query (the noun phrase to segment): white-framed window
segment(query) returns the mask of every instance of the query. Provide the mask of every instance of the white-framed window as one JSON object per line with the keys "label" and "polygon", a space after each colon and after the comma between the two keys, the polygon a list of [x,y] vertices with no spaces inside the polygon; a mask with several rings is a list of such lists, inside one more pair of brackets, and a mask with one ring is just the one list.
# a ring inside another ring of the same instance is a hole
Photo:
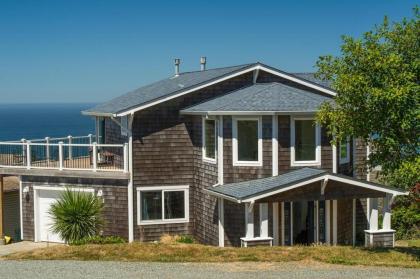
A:
{"label": "white-framed window", "polygon": [[123,116],[120,118],[121,122],[121,135],[124,136],[128,136],[128,116],[126,115],[127,116]]}
{"label": "white-framed window", "polygon": [[189,186],[180,186],[161,186],[137,187],[137,221],[138,225],[164,224],[169,223],[184,223],[189,222]]}
{"label": "white-framed window", "polygon": [[320,125],[315,122],[314,118],[306,117],[293,117],[292,115],[291,120],[291,166],[317,166],[321,164],[321,130]]}
{"label": "white-framed window", "polygon": [[345,164],[350,162],[350,141],[348,137],[347,139],[340,142],[339,149],[339,158],[340,164]]}
{"label": "white-framed window", "polygon": [[215,119],[203,117],[202,124],[202,153],[203,159],[204,161],[212,163],[216,163],[217,141],[217,122]]}
{"label": "white-framed window", "polygon": [[261,117],[233,117],[232,129],[233,131],[232,143],[233,147],[233,166],[262,166],[262,121]]}

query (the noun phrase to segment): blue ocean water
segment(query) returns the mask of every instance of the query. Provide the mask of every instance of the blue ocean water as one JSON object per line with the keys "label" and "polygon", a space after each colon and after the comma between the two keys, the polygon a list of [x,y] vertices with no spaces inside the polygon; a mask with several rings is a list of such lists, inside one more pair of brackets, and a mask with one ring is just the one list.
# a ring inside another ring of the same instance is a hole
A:
{"label": "blue ocean water", "polygon": [[81,115],[81,111],[96,105],[94,104],[82,103],[84,104],[0,104],[0,141],[9,140],[19,140],[23,138],[28,139],[39,139],[47,137],[62,137],[70,135],[75,136],[82,136],[90,134],[94,134],[95,129],[93,117]]}

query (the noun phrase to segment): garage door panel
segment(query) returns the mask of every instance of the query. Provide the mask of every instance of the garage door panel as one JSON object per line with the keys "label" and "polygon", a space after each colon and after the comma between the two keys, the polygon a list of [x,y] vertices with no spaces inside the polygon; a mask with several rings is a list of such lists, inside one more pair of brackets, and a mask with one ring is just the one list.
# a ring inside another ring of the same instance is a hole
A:
{"label": "garage door panel", "polygon": [[56,234],[52,231],[52,227],[53,221],[51,216],[49,213],[52,204],[54,204],[60,197],[62,191],[52,190],[40,190],[38,197],[38,217],[37,215],[38,224],[39,240],[42,241],[54,242],[58,242],[62,243],[63,241],[58,234]]}

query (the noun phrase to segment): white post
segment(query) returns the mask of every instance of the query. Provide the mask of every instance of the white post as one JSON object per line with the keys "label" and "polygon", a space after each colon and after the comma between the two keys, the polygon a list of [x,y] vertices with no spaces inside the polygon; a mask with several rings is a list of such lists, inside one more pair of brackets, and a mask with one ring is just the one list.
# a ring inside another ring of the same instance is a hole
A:
{"label": "white post", "polygon": [[280,245],[279,244],[279,206],[278,202],[274,202],[273,205],[273,244],[276,246]]}
{"label": "white post", "polygon": [[352,237],[353,235],[352,243],[354,247],[356,244],[356,199],[353,199],[352,217]]}
{"label": "white post", "polygon": [[63,143],[61,140],[59,143],[59,170],[63,170],[64,161],[63,150]]}
{"label": "white post", "polygon": [[219,247],[224,247],[224,201],[222,198],[218,198],[218,221],[219,243]]}
{"label": "white post", "polygon": [[260,225],[260,237],[264,237],[264,238],[268,237],[268,203],[260,203],[259,206]]}
{"label": "white post", "polygon": [[337,208],[337,200],[333,200],[332,212],[333,216],[333,245],[337,245],[337,213],[338,215]]}
{"label": "white post", "polygon": [[93,161],[93,171],[97,171],[97,144],[95,141],[92,145]]}
{"label": "white post", "polygon": [[314,200],[314,205],[315,209],[314,211],[315,223],[314,238],[316,243],[319,244],[319,202],[317,199],[315,202]]}
{"label": "white post", "polygon": [[22,138],[21,140],[22,144],[22,152],[23,160],[23,164],[25,164],[26,160],[25,158],[27,154],[26,153],[26,149],[25,151],[26,144],[25,146],[26,139]]}
{"label": "white post", "polygon": [[391,230],[391,214],[390,201],[392,197],[391,195],[387,194],[385,198],[384,197],[383,208],[383,229],[386,230]]}
{"label": "white post", "polygon": [[332,167],[332,171],[333,173],[337,173],[337,146],[338,145],[334,144],[332,146],[332,151],[333,155],[332,153],[333,158],[332,162],[333,166]]}
{"label": "white post", "polygon": [[50,139],[49,137],[45,137],[46,147],[45,146],[46,150],[46,159],[49,163],[50,157]]}
{"label": "white post", "polygon": [[69,147],[68,152],[68,157],[70,161],[72,158],[72,137],[70,134],[68,137],[68,149]]}
{"label": "white post", "polygon": [[290,202],[290,231],[289,229],[290,233],[290,245],[292,246],[294,241],[293,240],[293,202]]}
{"label": "white post", "polygon": [[91,146],[92,142],[92,134],[88,134],[89,143]]}
{"label": "white post", "polygon": [[125,143],[124,146],[123,154],[124,156],[124,173],[127,173],[129,169],[129,159],[128,161],[129,148],[128,143]]}
{"label": "white post", "polygon": [[278,117],[277,115],[273,115],[272,120],[272,176],[277,176],[278,174]]}
{"label": "white post", "polygon": [[247,203],[245,203],[245,216],[246,234],[246,238],[254,238],[254,215],[253,204]]}
{"label": "white post", "polygon": [[326,244],[330,245],[331,244],[330,229],[331,231],[330,220],[330,211],[331,213],[330,206],[330,200],[325,200],[325,233],[325,240]]}
{"label": "white post", "polygon": [[378,229],[378,202],[377,198],[370,198],[370,203],[369,222],[369,230],[372,231],[377,231]]}
{"label": "white post", "polygon": [[27,169],[30,169],[31,167],[31,141],[27,141],[26,144],[26,148],[27,164]]}
{"label": "white post", "polygon": [[218,170],[218,183],[219,185],[223,185],[224,184],[223,163],[223,116],[219,116],[218,121],[218,126],[217,150],[217,154],[218,160],[217,164]]}

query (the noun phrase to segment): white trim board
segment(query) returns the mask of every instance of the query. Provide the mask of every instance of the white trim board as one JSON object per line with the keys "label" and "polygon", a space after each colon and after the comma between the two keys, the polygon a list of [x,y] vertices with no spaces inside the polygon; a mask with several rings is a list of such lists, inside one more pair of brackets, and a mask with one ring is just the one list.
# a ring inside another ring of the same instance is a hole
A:
{"label": "white trim board", "polygon": [[303,85],[321,92],[335,97],[337,93],[331,89],[330,89],[295,76],[267,66],[260,63],[256,63],[255,65],[219,78],[204,83],[182,91],[163,97],[150,101],[142,105],[137,106],[133,108],[124,110],[116,113],[108,113],[92,112],[86,111],[81,113],[85,115],[100,116],[122,116],[134,113],[147,108],[158,104],[184,95],[201,89],[224,81],[246,73],[255,71],[256,70],[261,70],[280,77]]}

